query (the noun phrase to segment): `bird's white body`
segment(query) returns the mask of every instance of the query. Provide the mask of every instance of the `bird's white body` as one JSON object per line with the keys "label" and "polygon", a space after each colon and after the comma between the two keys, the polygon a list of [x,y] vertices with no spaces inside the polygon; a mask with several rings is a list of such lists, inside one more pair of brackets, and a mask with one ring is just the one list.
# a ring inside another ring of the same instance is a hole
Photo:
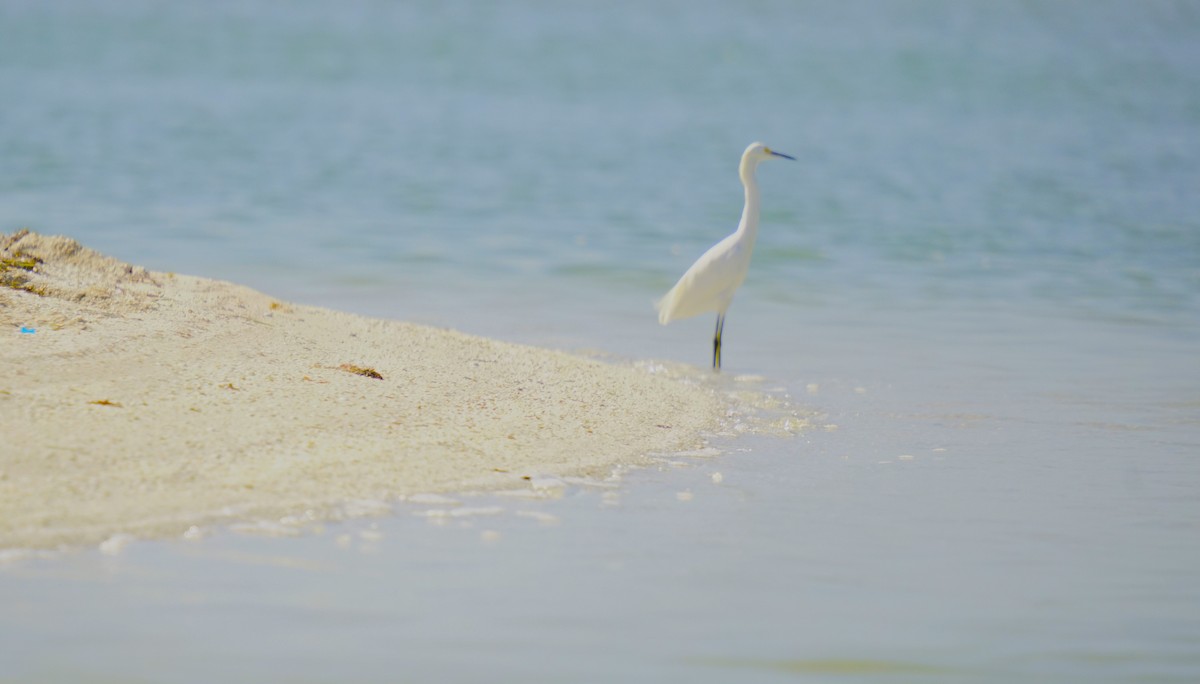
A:
{"label": "bird's white body", "polygon": [[720,368],[720,336],[724,316],[732,301],[733,295],[745,280],[757,236],[760,212],[760,197],[755,172],[760,162],[773,157],[793,158],[771,150],[761,143],[753,143],[744,151],[739,167],[739,175],[745,190],[745,204],[737,230],[706,251],[684,274],[669,292],[656,303],[660,324],[666,325],[672,321],[710,312],[718,313],[717,333],[714,342],[714,368]]}
{"label": "bird's white body", "polygon": [[737,230],[706,251],[685,273],[676,284],[658,303],[659,322],[665,325],[673,320],[682,319],[709,312],[723,313],[728,309],[734,293],[745,280],[757,235],[759,216],[759,193],[754,173],[758,160],[751,157],[749,148],[743,156],[739,170],[745,189],[745,205]]}
{"label": "bird's white body", "polygon": [[734,294],[746,278],[756,237],[745,230],[743,226],[706,251],[684,274],[672,289],[657,303],[659,323],[665,325],[674,320],[683,319],[710,312],[724,313],[730,306]]}

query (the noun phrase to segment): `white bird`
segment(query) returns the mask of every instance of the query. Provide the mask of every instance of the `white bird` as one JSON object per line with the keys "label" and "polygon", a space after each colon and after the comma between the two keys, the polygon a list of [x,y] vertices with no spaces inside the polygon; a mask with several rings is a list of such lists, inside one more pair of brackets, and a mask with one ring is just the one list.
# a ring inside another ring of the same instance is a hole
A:
{"label": "white bird", "polygon": [[721,358],[721,340],[725,316],[736,290],[744,281],[748,270],[757,233],[760,215],[760,197],[755,173],[759,162],[775,157],[795,160],[791,156],[772,150],[762,143],[756,142],[748,146],[742,156],[739,168],[739,175],[745,191],[745,205],[737,230],[706,251],[684,274],[669,292],[656,303],[660,324],[665,325],[674,320],[686,318],[713,311],[718,314],[713,344],[713,368],[719,371]]}

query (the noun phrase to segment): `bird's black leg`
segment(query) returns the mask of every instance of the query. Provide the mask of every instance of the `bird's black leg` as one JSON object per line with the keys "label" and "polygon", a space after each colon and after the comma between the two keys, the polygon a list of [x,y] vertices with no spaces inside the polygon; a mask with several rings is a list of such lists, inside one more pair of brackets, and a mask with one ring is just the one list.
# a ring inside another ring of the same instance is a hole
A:
{"label": "bird's black leg", "polygon": [[723,330],[724,318],[724,313],[719,313],[717,319],[713,345],[713,366],[714,370],[720,370],[721,356],[721,339]]}

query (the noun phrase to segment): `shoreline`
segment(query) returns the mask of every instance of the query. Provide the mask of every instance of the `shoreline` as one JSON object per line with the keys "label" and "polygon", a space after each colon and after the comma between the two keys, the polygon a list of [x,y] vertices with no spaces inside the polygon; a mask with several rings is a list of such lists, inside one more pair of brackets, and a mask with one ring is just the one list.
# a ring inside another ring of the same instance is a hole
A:
{"label": "shoreline", "polygon": [[315,515],[352,499],[392,500],[416,493],[524,487],[536,476],[607,474],[616,465],[644,463],[650,454],[695,449],[722,418],[729,404],[712,387],[557,352],[396,321],[381,320],[281,301],[233,283],[151,271],[99,254],[69,239],[24,232],[0,236],[0,436],[0,548],[49,548],[99,543],[115,534],[155,537],[177,536],[192,526],[295,514]]}

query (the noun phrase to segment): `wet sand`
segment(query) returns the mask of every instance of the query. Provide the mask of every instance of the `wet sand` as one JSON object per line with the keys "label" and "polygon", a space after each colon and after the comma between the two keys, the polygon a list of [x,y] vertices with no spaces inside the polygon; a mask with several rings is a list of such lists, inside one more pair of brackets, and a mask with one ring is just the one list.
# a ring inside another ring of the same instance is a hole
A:
{"label": "wet sand", "polygon": [[95,543],[116,535],[167,536],[182,534],[193,525],[277,516],[321,517],[348,501],[384,501],[419,492],[530,486],[531,477],[572,474],[602,476],[617,465],[643,462],[648,454],[696,448],[725,412],[724,399],[713,388],[634,368],[432,328],[287,303],[232,283],[151,271],[99,254],[69,239],[21,232],[0,239],[0,548],[40,548]]}

